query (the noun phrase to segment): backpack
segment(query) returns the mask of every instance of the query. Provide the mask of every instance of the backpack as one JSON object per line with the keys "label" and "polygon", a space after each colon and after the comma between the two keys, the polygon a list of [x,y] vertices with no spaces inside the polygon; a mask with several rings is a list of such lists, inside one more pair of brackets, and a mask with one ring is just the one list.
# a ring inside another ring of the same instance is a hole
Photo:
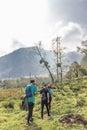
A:
{"label": "backpack", "polygon": [[22,101],[21,104],[21,108],[22,110],[26,110],[27,112],[28,108],[28,102],[26,97],[27,96],[21,98]]}
{"label": "backpack", "polygon": [[30,87],[26,89],[26,97],[32,97],[32,92]]}
{"label": "backpack", "polygon": [[45,101],[47,100],[46,94],[44,90],[42,93],[42,100]]}

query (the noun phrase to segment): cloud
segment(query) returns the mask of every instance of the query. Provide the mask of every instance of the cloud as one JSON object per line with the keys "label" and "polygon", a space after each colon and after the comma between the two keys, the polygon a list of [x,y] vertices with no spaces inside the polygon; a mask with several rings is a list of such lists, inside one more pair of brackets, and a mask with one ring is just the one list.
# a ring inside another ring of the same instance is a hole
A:
{"label": "cloud", "polygon": [[69,22],[65,23],[61,21],[57,23],[56,23],[54,27],[53,25],[53,30],[51,26],[51,30],[53,32],[49,32],[51,33],[51,40],[57,37],[57,36],[61,37],[61,42],[62,46],[66,47],[68,51],[76,50],[76,47],[81,45],[81,42],[84,34],[84,30],[81,25],[77,24],[79,23]]}
{"label": "cloud", "polygon": [[[0,35],[1,35],[0,40],[1,45],[0,46],[0,55],[10,52],[21,47],[28,47],[34,45],[34,43],[35,43],[41,40],[44,45],[44,48],[48,49],[51,48],[52,39],[56,37],[57,35],[61,35],[62,39],[62,44],[63,44],[69,48],[76,48],[77,45],[80,44],[81,40],[83,34],[87,34],[87,29],[86,31],[87,25],[87,10],[86,12],[87,4],[87,0],[75,0],[77,1],[69,0],[44,0],[43,2],[40,0],[35,1],[35,0],[29,1],[31,0],[25,0],[27,1],[21,0],[16,0],[13,2],[12,0],[8,0],[5,5],[3,0],[0,3],[0,16],[1,14]],[[12,40],[13,38],[13,44],[12,42],[11,38]]]}
{"label": "cloud", "polygon": [[51,19],[55,19],[55,21],[57,21],[63,19],[63,20],[68,22],[69,21],[75,22],[84,25],[82,26],[86,26],[87,24],[87,10],[86,12],[87,4],[87,0],[75,0],[77,1],[71,0],[52,0],[49,2],[49,6],[50,14]]}
{"label": "cloud", "polygon": [[82,38],[83,32],[83,31],[80,25],[76,23],[70,22],[66,25],[67,26],[62,27],[59,33],[62,35],[64,40],[67,41],[68,38],[68,42],[74,41],[78,41],[77,40]]}
{"label": "cloud", "polygon": [[12,45],[11,45],[13,49],[17,49],[20,48],[25,47],[24,43],[21,42],[15,39],[13,39],[13,41]]}
{"label": "cloud", "polygon": [[[65,45],[67,45],[67,48],[72,50],[76,50],[76,47],[81,45],[82,38],[84,34],[84,32],[80,25],[76,23],[70,22],[60,30],[61,34],[63,37],[63,39],[62,40]],[[63,32],[63,36],[62,34]]]}

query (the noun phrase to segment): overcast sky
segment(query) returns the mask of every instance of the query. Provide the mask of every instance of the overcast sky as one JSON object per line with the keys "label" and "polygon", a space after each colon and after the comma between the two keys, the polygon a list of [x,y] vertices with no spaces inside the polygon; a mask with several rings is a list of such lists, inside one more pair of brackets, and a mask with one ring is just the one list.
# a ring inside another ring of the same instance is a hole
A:
{"label": "overcast sky", "polygon": [[81,41],[87,37],[87,29],[86,31],[87,25],[87,10],[86,12],[87,4],[87,0],[0,0],[0,56],[1,56],[21,47],[29,47],[34,45],[40,41],[42,41],[43,47],[47,49],[51,49],[52,40],[58,36],[61,36],[61,44],[66,47],[68,51],[76,50],[76,47],[81,45]]}

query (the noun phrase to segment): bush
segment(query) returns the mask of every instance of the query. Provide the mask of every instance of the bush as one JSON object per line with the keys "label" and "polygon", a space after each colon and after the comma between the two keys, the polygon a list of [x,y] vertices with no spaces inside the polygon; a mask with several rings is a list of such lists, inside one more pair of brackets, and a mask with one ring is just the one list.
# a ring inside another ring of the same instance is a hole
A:
{"label": "bush", "polygon": [[9,108],[14,109],[14,103],[12,102],[6,103],[8,102],[4,103],[3,105],[5,108]]}

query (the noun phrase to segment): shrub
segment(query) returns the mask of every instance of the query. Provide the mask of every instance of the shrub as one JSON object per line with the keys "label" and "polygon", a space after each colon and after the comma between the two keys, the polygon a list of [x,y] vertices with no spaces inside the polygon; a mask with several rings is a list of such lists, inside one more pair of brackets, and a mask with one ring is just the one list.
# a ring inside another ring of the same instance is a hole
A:
{"label": "shrub", "polygon": [[6,108],[12,108],[13,110],[14,107],[14,103],[12,102],[7,103],[7,102],[2,105]]}

